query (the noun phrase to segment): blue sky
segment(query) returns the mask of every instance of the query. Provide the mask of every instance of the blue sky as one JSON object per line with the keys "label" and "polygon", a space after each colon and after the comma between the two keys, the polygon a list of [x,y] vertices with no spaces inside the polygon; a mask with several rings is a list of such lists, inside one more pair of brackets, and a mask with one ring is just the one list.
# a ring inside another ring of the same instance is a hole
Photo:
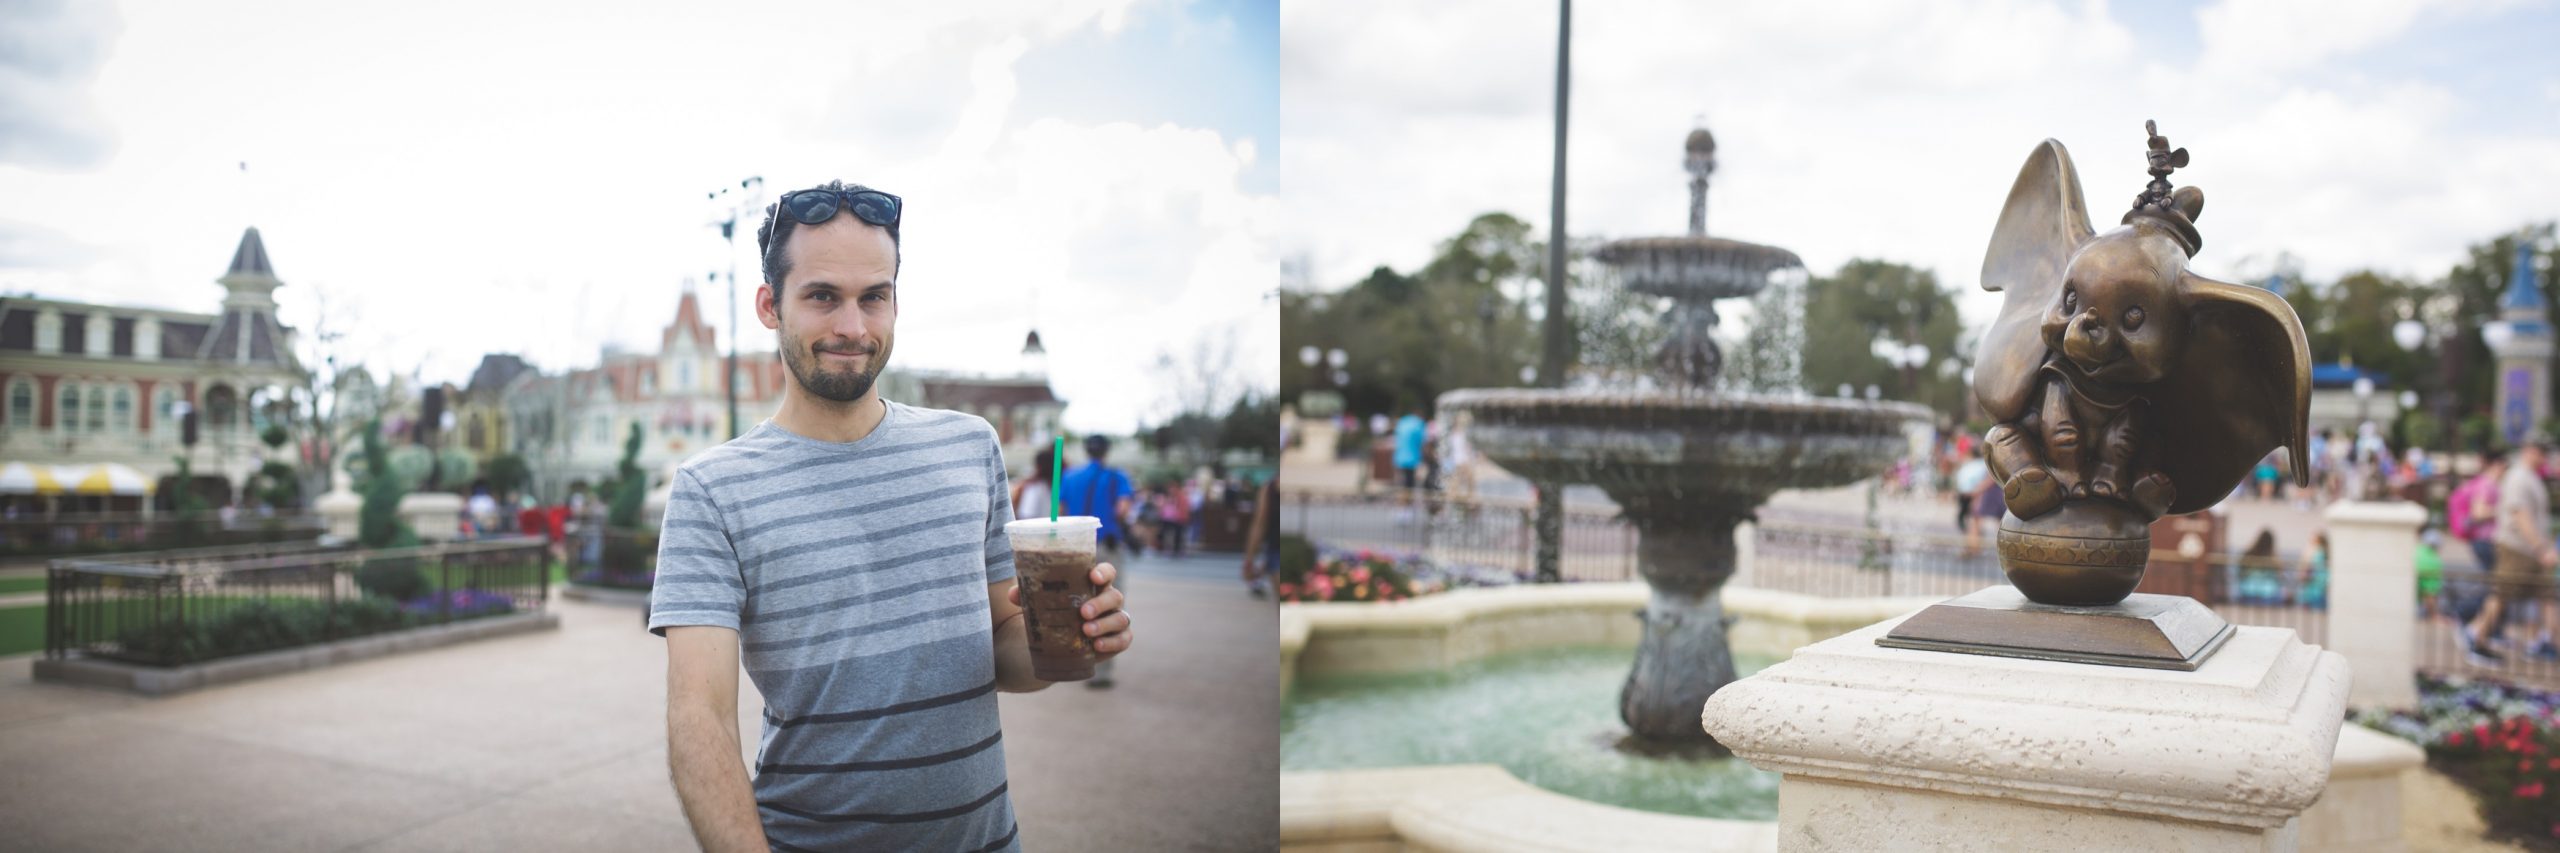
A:
{"label": "blue sky", "polygon": [[1279,140],[1278,3],[1246,0],[1200,0],[1174,10],[1138,14],[1116,35],[1086,29],[1026,52],[1019,64],[1024,102],[1041,104],[1047,114],[1078,121],[1129,121],[1213,128],[1232,138],[1253,140],[1261,154],[1242,176],[1245,190],[1265,194],[1278,191],[1276,144]]}

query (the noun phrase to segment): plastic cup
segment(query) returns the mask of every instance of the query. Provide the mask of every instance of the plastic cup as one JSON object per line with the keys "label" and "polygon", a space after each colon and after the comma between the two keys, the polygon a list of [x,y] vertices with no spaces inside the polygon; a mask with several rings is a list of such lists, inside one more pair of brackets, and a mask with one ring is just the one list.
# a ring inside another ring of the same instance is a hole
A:
{"label": "plastic cup", "polygon": [[1005,527],[1012,549],[1023,605],[1034,676],[1047,682],[1080,681],[1094,677],[1095,657],[1091,639],[1083,633],[1082,606],[1097,592],[1090,577],[1097,561],[1096,543],[1100,522],[1099,518],[1072,516],[1054,519],[1039,518],[1010,521]]}

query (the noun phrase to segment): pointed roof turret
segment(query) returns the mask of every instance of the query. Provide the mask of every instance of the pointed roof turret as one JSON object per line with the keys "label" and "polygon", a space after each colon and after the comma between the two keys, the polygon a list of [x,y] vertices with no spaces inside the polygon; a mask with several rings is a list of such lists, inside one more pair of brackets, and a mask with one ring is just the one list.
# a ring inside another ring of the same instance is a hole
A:
{"label": "pointed roof turret", "polygon": [[246,229],[236,250],[227,275],[260,275],[272,277],[274,273],[258,229],[253,226]]}

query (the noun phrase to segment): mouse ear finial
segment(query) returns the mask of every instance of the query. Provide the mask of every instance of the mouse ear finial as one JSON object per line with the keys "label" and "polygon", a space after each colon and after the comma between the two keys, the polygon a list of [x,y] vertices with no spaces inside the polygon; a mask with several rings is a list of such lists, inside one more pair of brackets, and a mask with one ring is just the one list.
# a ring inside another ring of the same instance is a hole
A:
{"label": "mouse ear finial", "polygon": [[2122,224],[2132,224],[2137,218],[2155,221],[2164,226],[2190,258],[2201,248],[2201,237],[2193,222],[2202,209],[2202,192],[2196,187],[2174,188],[2168,179],[2170,173],[2189,164],[2189,152],[2183,148],[2172,149],[2169,140],[2159,134],[2154,120],[2145,120],[2148,173],[2153,177],[2123,219]]}

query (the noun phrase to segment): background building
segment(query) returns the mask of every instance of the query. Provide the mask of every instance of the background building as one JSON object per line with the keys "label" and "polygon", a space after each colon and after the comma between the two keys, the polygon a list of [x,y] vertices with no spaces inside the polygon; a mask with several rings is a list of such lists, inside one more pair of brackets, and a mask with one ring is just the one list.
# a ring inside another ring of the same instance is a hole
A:
{"label": "background building", "polygon": [[[256,227],[245,231],[226,272],[217,280],[226,291],[216,314],[29,298],[0,298],[0,459],[32,465],[128,466],[155,485],[176,474],[174,458],[184,453],[180,414],[190,408],[198,415],[200,440],[191,455],[196,474],[220,479],[222,497],[237,502],[238,488],[272,453],[257,437],[266,426],[291,424],[307,374],[294,356],[294,331],[276,321],[273,291],[280,285]],[[117,489],[113,496],[5,496],[20,505],[46,497],[59,509],[141,509],[139,489]]]}

